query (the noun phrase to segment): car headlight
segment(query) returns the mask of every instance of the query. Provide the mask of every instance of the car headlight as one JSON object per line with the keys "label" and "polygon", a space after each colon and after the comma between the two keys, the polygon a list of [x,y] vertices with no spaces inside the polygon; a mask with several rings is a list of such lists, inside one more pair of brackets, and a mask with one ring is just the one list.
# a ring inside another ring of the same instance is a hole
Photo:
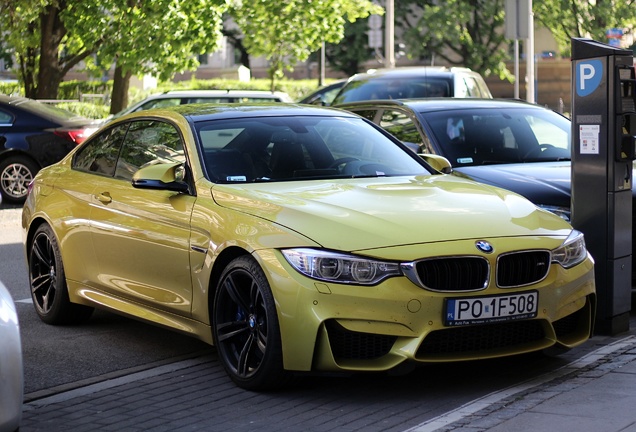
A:
{"label": "car headlight", "polygon": [[559,248],[552,250],[552,261],[556,262],[566,269],[574,266],[585,260],[587,253],[583,233],[576,230],[573,230],[566,240]]}
{"label": "car headlight", "polygon": [[322,250],[304,248],[302,249],[286,249],[281,251],[287,261],[300,273],[311,278],[329,282],[364,285],[374,285],[389,277],[398,276],[402,274],[398,263],[379,261],[373,260],[363,257]]}
{"label": "car headlight", "polygon": [[571,212],[569,207],[564,207],[547,205],[543,205],[539,204],[538,207],[544,210],[546,210],[553,213],[557,215],[566,221],[570,222],[570,216]]}

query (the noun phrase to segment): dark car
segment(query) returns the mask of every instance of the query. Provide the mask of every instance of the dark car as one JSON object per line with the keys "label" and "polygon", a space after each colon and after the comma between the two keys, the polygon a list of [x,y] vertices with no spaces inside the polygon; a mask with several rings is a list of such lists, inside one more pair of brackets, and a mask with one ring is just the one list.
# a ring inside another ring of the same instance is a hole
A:
{"label": "dark car", "polygon": [[354,112],[374,122],[419,152],[442,155],[450,161],[455,174],[511,190],[525,196],[539,206],[554,212],[569,221],[570,213],[570,120],[547,108],[520,101],[489,99],[468,99],[438,98],[417,100],[384,100],[341,104],[336,107]]}
{"label": "dark car", "polygon": [[346,80],[340,80],[321,87],[313,92],[306,95],[301,99],[297,102],[303,104],[307,104],[327,106],[331,105],[332,102],[340,90],[346,82]]}
{"label": "dark car", "polygon": [[28,185],[41,168],[59,161],[72,149],[87,138],[96,128],[94,121],[55,107],[27,98],[0,95],[0,190],[3,200],[8,203],[21,203],[26,198]]}
{"label": "dark car", "polygon": [[[517,192],[541,207],[557,214],[566,220],[570,221],[571,179],[571,150],[570,146],[571,124],[569,119],[547,108],[521,101],[489,99],[480,100],[468,99],[438,98],[440,99],[370,101],[338,105],[337,107],[357,113],[379,125],[419,152],[438,154],[447,158],[453,167],[454,174]],[[632,273],[632,286],[636,286],[636,272]]]}
{"label": "dark car", "polygon": [[466,98],[492,98],[492,95],[482,76],[478,73],[468,68],[460,67],[441,67],[429,66],[427,67],[405,67],[373,70],[350,77],[334,98],[331,105],[368,100],[441,97]]}

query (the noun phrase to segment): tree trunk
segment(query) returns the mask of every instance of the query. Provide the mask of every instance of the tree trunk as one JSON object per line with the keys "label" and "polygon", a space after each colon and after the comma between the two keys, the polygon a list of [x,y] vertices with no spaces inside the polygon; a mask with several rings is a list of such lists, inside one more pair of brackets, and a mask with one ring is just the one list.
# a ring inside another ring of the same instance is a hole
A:
{"label": "tree trunk", "polygon": [[[24,85],[25,91],[25,96],[32,99],[36,98],[37,92],[36,72],[37,70],[37,57],[38,51],[32,47],[28,47],[23,55],[16,53],[19,66],[19,74]],[[30,22],[27,27],[27,33],[32,36],[37,30],[36,22]]]}
{"label": "tree trunk", "polygon": [[41,39],[40,48],[41,46],[36,96],[40,99],[56,99],[58,96],[59,85],[64,75],[62,72],[58,54],[61,42],[66,33],[65,27],[60,18],[59,12],[65,9],[67,3],[63,0],[60,0],[57,8],[50,5],[40,14]]}
{"label": "tree trunk", "polygon": [[18,56],[20,68],[20,73],[25,89],[25,96],[32,99],[36,98],[37,94],[36,77],[35,70],[36,72],[36,50],[32,48],[28,48],[25,56]]}
{"label": "tree trunk", "polygon": [[130,80],[132,76],[132,72],[128,71],[124,72],[122,68],[118,65],[117,65],[114,72],[112,93],[111,97],[110,114],[115,114],[127,107],[128,103],[128,95]]}

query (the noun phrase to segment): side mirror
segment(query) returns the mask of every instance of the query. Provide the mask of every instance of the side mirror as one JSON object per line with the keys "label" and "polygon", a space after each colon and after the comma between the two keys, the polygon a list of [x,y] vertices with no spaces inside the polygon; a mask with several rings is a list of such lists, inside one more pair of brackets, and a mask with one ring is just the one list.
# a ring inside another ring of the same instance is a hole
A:
{"label": "side mirror", "polygon": [[178,192],[187,192],[189,188],[187,183],[184,180],[184,167],[182,163],[171,163],[167,164],[159,164],[146,166],[141,168],[134,173],[132,181],[133,188],[147,189],[168,190]]}
{"label": "side mirror", "polygon": [[451,164],[448,159],[444,157],[439,155],[429,154],[419,154],[420,157],[426,162],[434,169],[439,172],[444,174],[448,174],[452,173],[452,168]]}

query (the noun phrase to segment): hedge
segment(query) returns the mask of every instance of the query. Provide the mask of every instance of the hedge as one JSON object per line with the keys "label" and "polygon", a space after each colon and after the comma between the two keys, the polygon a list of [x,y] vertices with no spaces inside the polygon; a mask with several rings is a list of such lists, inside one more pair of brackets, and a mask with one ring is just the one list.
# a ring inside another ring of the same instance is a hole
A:
{"label": "hedge", "polygon": [[[57,106],[90,118],[103,118],[108,115],[110,106],[110,97],[112,90],[112,81],[103,82],[99,81],[84,81],[75,80],[61,82],[58,94],[58,99],[74,102],[61,102]],[[129,91],[129,104],[135,103],[150,95],[170,90],[199,90],[214,89],[259,90],[270,91],[271,81],[267,79],[253,79],[248,82],[224,79],[215,79],[201,80],[193,79],[188,81],[171,82],[159,83],[156,89],[144,90],[131,87]],[[310,80],[281,80],[276,83],[276,91],[286,92],[293,100],[297,100],[318,88],[317,79]],[[12,95],[25,95],[19,83],[12,83],[0,82],[0,93]]]}

